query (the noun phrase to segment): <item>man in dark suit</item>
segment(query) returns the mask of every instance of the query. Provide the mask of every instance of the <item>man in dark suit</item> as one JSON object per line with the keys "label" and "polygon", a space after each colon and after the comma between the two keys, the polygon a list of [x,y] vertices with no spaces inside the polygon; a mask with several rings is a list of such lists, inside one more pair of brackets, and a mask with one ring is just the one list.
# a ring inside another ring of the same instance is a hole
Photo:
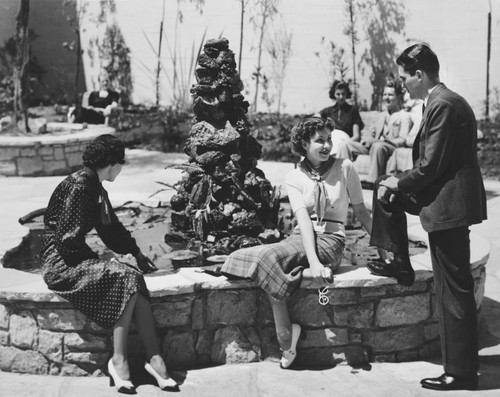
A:
{"label": "man in dark suit", "polygon": [[477,129],[474,113],[465,99],[445,86],[439,79],[439,62],[434,52],[425,44],[415,44],[404,51],[397,60],[400,76],[412,99],[424,99],[423,119],[413,147],[413,168],[398,176],[383,176],[375,183],[373,206],[373,227],[370,244],[394,253],[394,260],[368,263],[368,267],[373,274],[397,278],[398,283],[409,286],[413,284],[415,276],[409,259],[406,212],[419,215],[423,227],[428,233],[436,296],[436,306],[439,318],[442,357],[445,373],[439,377],[422,379],[421,383],[424,388],[439,390],[477,389],[478,375],[477,315],[474,294],[474,284],[470,271],[470,251],[469,226],[486,220],[486,201],[484,187],[476,155]]}

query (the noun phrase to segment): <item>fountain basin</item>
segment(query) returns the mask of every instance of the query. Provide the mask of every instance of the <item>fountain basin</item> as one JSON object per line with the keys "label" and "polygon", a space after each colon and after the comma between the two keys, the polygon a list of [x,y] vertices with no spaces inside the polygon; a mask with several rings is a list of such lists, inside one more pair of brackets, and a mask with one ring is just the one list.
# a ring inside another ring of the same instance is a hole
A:
{"label": "fountain basin", "polygon": [[89,141],[103,134],[115,134],[115,129],[102,125],[89,125],[85,128],[80,124],[74,124],[53,122],[47,124],[47,131],[51,134],[44,134],[33,136],[0,136],[0,175],[9,176],[37,176],[66,175],[81,168],[83,150]]}
{"label": "fountain basin", "polygon": [[[292,320],[301,324],[305,337],[298,345],[298,364],[308,366],[332,366],[342,362],[358,364],[376,361],[410,361],[439,355],[439,340],[429,253],[412,256],[412,263],[416,271],[416,283],[411,287],[400,287],[394,280],[371,275],[363,265],[354,265],[347,260],[343,263],[328,294],[330,303],[322,307],[318,302],[317,284],[303,287],[289,303]],[[278,359],[280,355],[267,296],[251,282],[245,280],[233,281],[200,272],[200,268],[182,268],[175,274],[148,275],[145,279],[152,296],[152,305],[160,339],[167,356],[167,364],[173,369],[228,363],[252,362],[267,359]],[[47,289],[39,274],[0,267],[0,370],[27,373],[70,375],[102,374],[112,349],[110,332],[90,321],[66,301]],[[483,238],[471,233],[472,271],[476,285],[476,298],[479,309],[484,291],[485,271],[484,267],[489,257],[489,245]],[[137,333],[133,328],[129,339],[131,362],[139,365],[144,359]],[[409,231],[413,238],[426,238],[420,227],[412,227]]]}

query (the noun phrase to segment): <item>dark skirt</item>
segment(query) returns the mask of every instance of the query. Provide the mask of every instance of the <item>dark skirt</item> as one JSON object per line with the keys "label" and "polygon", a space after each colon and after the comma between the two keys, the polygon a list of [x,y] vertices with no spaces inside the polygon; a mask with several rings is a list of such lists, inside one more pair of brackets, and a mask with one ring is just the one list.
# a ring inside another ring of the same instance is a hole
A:
{"label": "dark skirt", "polygon": [[73,306],[102,327],[108,329],[115,326],[132,296],[139,293],[149,300],[150,296],[142,274],[132,266],[114,260],[110,261],[95,259],[87,259],[74,266],[67,266],[56,250],[54,246],[48,246],[43,256],[42,267],[42,274],[48,288],[73,304]]}
{"label": "dark skirt", "polygon": [[[300,233],[295,233],[286,239],[278,243],[255,246],[238,250],[230,254],[221,269],[222,273],[243,278],[249,278],[255,282],[265,291],[278,300],[287,299],[295,293],[301,284],[303,270],[309,266],[303,245]],[[338,270],[342,259],[345,242],[343,237],[332,234],[318,234],[316,238],[316,245],[319,260],[334,272]]]}

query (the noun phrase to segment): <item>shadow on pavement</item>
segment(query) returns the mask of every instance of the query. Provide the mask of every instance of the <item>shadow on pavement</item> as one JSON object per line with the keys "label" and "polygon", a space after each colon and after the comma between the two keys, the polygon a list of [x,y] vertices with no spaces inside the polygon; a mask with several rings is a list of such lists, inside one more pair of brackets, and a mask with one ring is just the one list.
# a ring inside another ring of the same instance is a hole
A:
{"label": "shadow on pavement", "polygon": [[489,200],[496,197],[500,196],[500,192],[495,190],[490,190],[486,189],[485,191],[486,195],[486,199]]}
{"label": "shadow on pavement", "polygon": [[479,344],[480,354],[479,358],[480,364],[480,390],[491,390],[500,389],[500,349],[497,347],[500,346],[500,303],[485,296],[483,300],[479,317]]}

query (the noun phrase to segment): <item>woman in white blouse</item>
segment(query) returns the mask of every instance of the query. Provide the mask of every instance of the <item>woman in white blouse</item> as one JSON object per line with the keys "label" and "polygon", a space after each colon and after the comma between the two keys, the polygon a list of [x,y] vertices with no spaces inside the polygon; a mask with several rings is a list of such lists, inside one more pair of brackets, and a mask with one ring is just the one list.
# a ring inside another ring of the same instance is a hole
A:
{"label": "woman in white blouse", "polygon": [[277,337],[282,353],[281,368],[289,368],[296,356],[296,347],[301,331],[300,325],[291,323],[288,312],[286,300],[298,290],[303,279],[316,279],[333,282],[333,273],[339,268],[345,244],[345,222],[350,202],[357,217],[367,232],[371,233],[371,217],[364,205],[360,181],[351,161],[331,156],[332,142],[331,133],[334,128],[333,120],[316,117],[310,117],[293,128],[291,137],[294,151],[305,158],[286,177],[286,186],[291,207],[298,224],[292,235],[281,242],[241,249],[232,253],[224,264],[221,270],[224,274],[252,279],[269,295],[274,318]]}

